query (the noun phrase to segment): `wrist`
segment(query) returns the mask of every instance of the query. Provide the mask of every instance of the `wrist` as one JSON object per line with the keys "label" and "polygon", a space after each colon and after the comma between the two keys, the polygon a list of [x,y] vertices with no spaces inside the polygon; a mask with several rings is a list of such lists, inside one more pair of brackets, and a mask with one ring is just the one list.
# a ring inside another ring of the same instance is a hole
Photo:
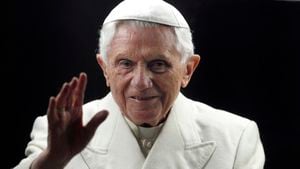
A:
{"label": "wrist", "polygon": [[68,158],[63,158],[59,157],[59,154],[56,154],[50,153],[47,149],[44,151],[32,162],[31,169],[54,169],[52,168],[58,169],[62,169],[66,166],[69,161]]}

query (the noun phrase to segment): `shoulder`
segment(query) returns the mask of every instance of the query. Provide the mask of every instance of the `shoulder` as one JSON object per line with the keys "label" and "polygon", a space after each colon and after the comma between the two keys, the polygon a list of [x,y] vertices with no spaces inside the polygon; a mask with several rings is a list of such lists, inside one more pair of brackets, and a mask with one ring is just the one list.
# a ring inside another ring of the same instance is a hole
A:
{"label": "shoulder", "polygon": [[242,127],[247,125],[251,120],[247,118],[228,111],[216,108],[213,107],[201,102],[197,101],[190,100],[189,102],[193,105],[194,111],[192,112],[194,117],[197,119],[195,120],[200,120],[203,122],[204,120],[208,122],[210,126],[211,125],[216,125],[220,127],[224,127],[226,126],[230,127],[231,126],[238,127],[238,126]]}
{"label": "shoulder", "polygon": [[217,123],[219,125],[225,125],[229,123],[230,124],[243,125],[251,120],[249,120],[249,119],[225,110],[219,109],[206,104],[199,101],[193,100],[184,96],[185,95],[180,94],[179,96],[180,104],[182,104],[182,106],[186,107],[191,111],[189,111],[193,117],[197,120],[205,119],[206,121],[211,122]]}
{"label": "shoulder", "polygon": [[203,137],[207,139],[218,138],[223,138],[221,139],[227,138],[233,139],[237,141],[246,129],[252,126],[256,126],[255,122],[245,117],[229,112],[225,110],[218,109],[198,101],[193,100],[181,95],[181,102],[184,108],[185,106],[188,111],[189,109],[188,115],[190,119],[191,123],[193,123],[196,129],[200,132]]}

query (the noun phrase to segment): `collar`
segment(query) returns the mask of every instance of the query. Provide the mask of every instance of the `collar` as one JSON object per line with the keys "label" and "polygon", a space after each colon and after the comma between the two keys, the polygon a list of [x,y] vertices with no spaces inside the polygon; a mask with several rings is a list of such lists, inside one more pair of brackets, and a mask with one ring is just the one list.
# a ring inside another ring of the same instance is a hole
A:
{"label": "collar", "polygon": [[147,156],[155,142],[162,128],[164,123],[160,123],[158,126],[150,127],[144,127],[135,125],[134,123],[124,116],[123,116],[131,130],[137,140],[142,151],[145,157]]}

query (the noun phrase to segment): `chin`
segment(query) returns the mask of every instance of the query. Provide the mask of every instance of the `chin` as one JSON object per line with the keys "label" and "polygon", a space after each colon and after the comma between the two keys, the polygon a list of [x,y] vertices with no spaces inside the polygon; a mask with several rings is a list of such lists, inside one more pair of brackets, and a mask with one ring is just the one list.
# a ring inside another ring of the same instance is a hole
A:
{"label": "chin", "polygon": [[155,125],[156,119],[157,118],[150,116],[152,117],[145,117],[144,114],[141,118],[141,116],[134,116],[131,118],[133,122],[137,125],[151,125],[149,126]]}

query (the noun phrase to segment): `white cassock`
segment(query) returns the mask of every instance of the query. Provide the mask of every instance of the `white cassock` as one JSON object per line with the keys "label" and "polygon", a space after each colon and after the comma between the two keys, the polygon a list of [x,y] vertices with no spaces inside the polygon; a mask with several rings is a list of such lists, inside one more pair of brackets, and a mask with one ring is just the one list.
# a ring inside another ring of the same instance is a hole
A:
{"label": "white cassock", "polygon": [[[137,140],[126,121],[123,117],[110,92],[107,96],[100,100],[95,100],[84,105],[83,122],[87,123],[95,113],[103,109],[108,110],[110,114],[103,124],[100,125],[91,141],[85,149],[71,160],[65,168],[68,169],[263,169],[265,158],[263,148],[256,123],[245,118],[220,110],[210,107],[202,103],[191,100],[187,98],[180,93],[175,102],[166,121],[160,131],[148,155],[144,155]],[[47,118],[45,116],[36,118],[31,135],[32,139],[28,144],[26,151],[26,158],[21,161],[14,169],[29,169],[32,161],[46,148],[47,142]]]}

